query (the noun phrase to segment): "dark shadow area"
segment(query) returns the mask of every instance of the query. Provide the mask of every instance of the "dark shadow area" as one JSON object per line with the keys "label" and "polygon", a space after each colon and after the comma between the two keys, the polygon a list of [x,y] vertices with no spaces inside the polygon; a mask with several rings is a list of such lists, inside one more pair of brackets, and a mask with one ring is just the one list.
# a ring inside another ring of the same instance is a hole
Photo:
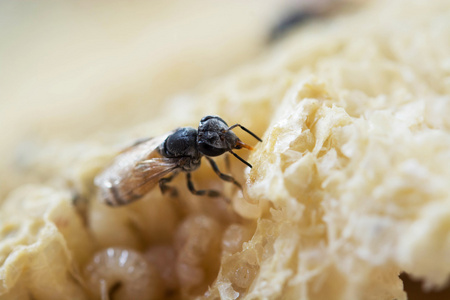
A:
{"label": "dark shadow area", "polygon": [[412,278],[406,273],[402,273],[400,276],[404,284],[404,289],[406,292],[409,300],[450,300],[450,287],[448,286],[443,289],[438,291],[434,290],[429,291],[425,291],[421,288],[423,284],[421,280],[417,280]]}

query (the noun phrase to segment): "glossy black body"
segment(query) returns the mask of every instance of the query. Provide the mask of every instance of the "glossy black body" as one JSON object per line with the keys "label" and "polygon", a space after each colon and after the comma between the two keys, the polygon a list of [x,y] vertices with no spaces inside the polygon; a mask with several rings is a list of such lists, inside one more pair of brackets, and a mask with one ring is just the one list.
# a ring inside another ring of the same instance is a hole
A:
{"label": "glossy black body", "polygon": [[219,117],[215,116],[207,116],[202,118],[199,125],[197,139],[197,145],[199,150],[203,155],[210,156],[218,156],[224,153],[233,149],[237,143],[239,139],[232,131],[229,131],[229,127],[225,121]]}
{"label": "glossy black body", "polygon": [[225,121],[219,117],[215,116],[207,116],[201,119],[198,129],[188,127],[178,128],[175,132],[168,136],[164,142],[159,147],[159,152],[163,157],[170,158],[176,158],[180,159],[180,168],[186,172],[191,172],[200,167],[201,156],[218,156],[235,148],[236,144],[239,139],[233,132],[228,130],[230,128]]}
{"label": "glossy black body", "polygon": [[103,202],[111,206],[121,206],[135,201],[145,195],[158,184],[162,192],[174,196],[178,194],[177,190],[168,184],[181,172],[185,172],[187,185],[190,192],[195,195],[214,197],[223,197],[221,192],[214,190],[197,190],[192,181],[191,172],[199,168],[203,155],[207,159],[213,170],[222,180],[230,182],[242,190],[242,186],[232,176],[222,173],[212,158],[228,152],[251,168],[250,164],[236,154],[232,150],[244,148],[252,149],[252,147],[242,142],[231,130],[234,128],[239,127],[260,141],[262,140],[240,124],[236,124],[229,127],[225,121],[217,116],[207,116],[201,119],[198,129],[190,127],[179,128],[165,135],[141,140],[123,151],[110,166],[95,178],[95,183],[100,189],[99,195]]}
{"label": "glossy black body", "polygon": [[182,127],[184,128],[179,128],[172,134],[168,136],[164,142],[160,145],[158,150],[161,156],[168,158],[175,158],[179,159],[179,166],[183,171],[187,172],[191,172],[197,169],[200,165],[201,158],[202,156],[197,147],[197,130],[191,127]]}

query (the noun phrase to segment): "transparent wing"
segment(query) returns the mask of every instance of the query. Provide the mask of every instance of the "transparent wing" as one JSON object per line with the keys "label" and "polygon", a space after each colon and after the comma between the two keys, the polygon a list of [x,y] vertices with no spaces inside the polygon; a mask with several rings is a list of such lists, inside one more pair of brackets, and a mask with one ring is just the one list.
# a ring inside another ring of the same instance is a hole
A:
{"label": "transparent wing", "polygon": [[172,132],[162,136],[141,141],[123,151],[117,156],[112,165],[107,168],[95,178],[95,183],[99,188],[100,200],[111,206],[115,206],[127,204],[138,199],[146,194],[157,184],[160,179],[178,168],[177,159],[166,158],[162,157],[157,150],[158,147]]}
{"label": "transparent wing", "polygon": [[114,206],[127,204],[136,200],[137,200],[146,194],[157,185],[160,179],[179,168],[176,159],[162,158],[151,158],[151,159],[139,162],[127,177],[123,178],[118,185],[109,189],[109,193],[110,197],[106,198],[105,202],[110,205]]}

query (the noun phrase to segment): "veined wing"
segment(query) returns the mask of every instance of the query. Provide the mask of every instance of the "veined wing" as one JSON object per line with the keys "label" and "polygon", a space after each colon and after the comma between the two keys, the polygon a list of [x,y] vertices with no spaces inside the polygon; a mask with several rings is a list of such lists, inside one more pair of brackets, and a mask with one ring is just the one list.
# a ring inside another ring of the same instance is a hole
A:
{"label": "veined wing", "polygon": [[166,158],[160,156],[156,148],[173,132],[161,136],[142,141],[126,149],[117,156],[113,163],[95,178],[95,183],[99,188],[100,200],[110,205],[115,206],[127,204],[138,199],[147,193],[158,183],[159,179],[173,171],[178,167],[176,159]]}

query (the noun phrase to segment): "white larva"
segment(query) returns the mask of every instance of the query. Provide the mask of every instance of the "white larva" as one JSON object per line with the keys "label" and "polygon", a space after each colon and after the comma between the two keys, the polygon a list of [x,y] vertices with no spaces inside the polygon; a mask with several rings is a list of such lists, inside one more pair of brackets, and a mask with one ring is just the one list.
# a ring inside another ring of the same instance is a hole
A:
{"label": "white larva", "polygon": [[176,269],[178,277],[182,290],[190,290],[203,284],[208,284],[208,281],[212,281],[211,275],[217,276],[220,249],[221,229],[219,224],[213,219],[203,215],[195,215],[189,217],[181,224],[176,233],[174,239],[174,246],[178,253]]}
{"label": "white larva", "polygon": [[144,254],[146,259],[149,263],[155,267],[158,272],[166,291],[165,290],[166,294],[170,294],[175,292],[179,286],[178,282],[178,278],[176,272],[176,253],[174,248],[170,245],[159,245],[148,248]]}
{"label": "white larva", "polygon": [[128,299],[142,300],[159,299],[162,292],[160,279],[158,274],[154,267],[147,263],[143,255],[134,250],[116,247],[103,250],[97,253],[87,265],[84,271],[84,275],[89,291],[96,299],[107,300],[111,297],[115,300]]}

